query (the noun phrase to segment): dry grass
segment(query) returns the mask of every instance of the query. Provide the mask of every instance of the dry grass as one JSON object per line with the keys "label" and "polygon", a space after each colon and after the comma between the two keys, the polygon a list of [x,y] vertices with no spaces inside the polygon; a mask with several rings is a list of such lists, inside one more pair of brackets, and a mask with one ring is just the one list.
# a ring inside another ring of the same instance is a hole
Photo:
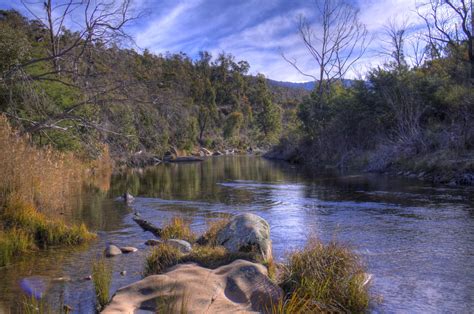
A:
{"label": "dry grass", "polygon": [[71,211],[75,203],[75,197],[79,195],[85,180],[92,180],[93,183],[100,182],[99,188],[107,188],[104,178],[111,172],[110,158],[106,147],[97,160],[85,162],[71,154],[61,153],[49,148],[38,148],[31,144],[29,138],[25,136],[19,136],[10,126],[5,116],[0,114],[0,174],[0,266],[9,263],[13,255],[23,252],[32,247],[45,247],[53,245],[71,245],[81,243],[94,237],[84,225],[76,226],[68,226],[57,218],[59,212]]}
{"label": "dry grass", "polygon": [[109,296],[110,286],[112,278],[112,272],[111,268],[107,264],[103,258],[93,263],[92,272],[92,279],[94,286],[96,297],[97,302],[97,306],[99,310],[103,309],[109,302]]}
{"label": "dry grass", "polygon": [[207,231],[199,238],[197,242],[201,245],[207,245],[214,246],[218,245],[217,238],[217,234],[229,223],[230,219],[231,218],[221,218],[221,219],[209,221],[207,223]]}
{"label": "dry grass", "polygon": [[[359,257],[348,248],[333,241],[326,245],[314,238],[310,238],[304,249],[292,253],[289,257],[285,273],[283,277],[282,287],[289,297],[288,299],[305,300],[302,304],[311,308],[316,312],[343,312],[360,313],[366,311],[369,303],[368,285],[364,285],[366,269]],[[292,300],[289,305],[294,305]]]}
{"label": "dry grass", "polygon": [[167,269],[178,264],[193,262],[203,267],[213,269],[226,265],[238,259],[248,260],[254,262],[262,262],[256,254],[244,252],[234,253],[229,252],[228,250],[221,246],[202,246],[196,245],[191,253],[187,254],[183,254],[177,249],[166,244],[160,244],[159,246],[155,247],[150,255],[146,259],[144,276],[163,273]]}
{"label": "dry grass", "polygon": [[185,240],[190,242],[194,242],[196,237],[192,231],[191,231],[189,222],[183,218],[178,216],[174,216],[169,222],[166,226],[162,228],[161,238],[165,240],[168,239],[178,239]]}

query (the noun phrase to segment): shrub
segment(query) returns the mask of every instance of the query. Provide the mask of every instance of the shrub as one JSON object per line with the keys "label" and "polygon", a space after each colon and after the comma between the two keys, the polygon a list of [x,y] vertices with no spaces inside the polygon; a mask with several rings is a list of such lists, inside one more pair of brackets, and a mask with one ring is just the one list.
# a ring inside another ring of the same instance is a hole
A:
{"label": "shrub", "polygon": [[287,268],[283,276],[282,288],[289,295],[289,299],[296,297],[302,300],[308,301],[308,305],[319,311],[354,312],[363,312],[367,309],[369,302],[368,286],[364,283],[366,279],[365,267],[358,256],[346,247],[334,241],[326,245],[314,238],[310,238],[307,244],[303,250],[294,252],[289,256]]}
{"label": "shrub", "polygon": [[195,236],[191,230],[189,222],[185,221],[182,217],[173,217],[170,221],[162,230],[161,239],[180,239],[192,242],[195,240]]}
{"label": "shrub", "polygon": [[104,308],[109,301],[109,292],[112,276],[112,270],[107,266],[106,262],[103,258],[93,263],[92,270],[92,278],[94,286],[97,303],[98,308],[100,309]]}

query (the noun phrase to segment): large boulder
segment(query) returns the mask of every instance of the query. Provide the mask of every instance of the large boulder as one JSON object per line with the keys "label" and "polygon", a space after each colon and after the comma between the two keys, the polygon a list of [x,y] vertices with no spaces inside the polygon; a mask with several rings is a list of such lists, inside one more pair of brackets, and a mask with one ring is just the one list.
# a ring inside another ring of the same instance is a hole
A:
{"label": "large boulder", "polygon": [[[142,280],[120,289],[116,292],[108,306],[104,309],[103,313],[133,313],[141,311],[168,312],[205,313],[235,313],[264,312],[279,302],[283,294],[281,289],[268,278],[266,268],[262,265],[242,260],[237,260],[232,263],[213,270],[201,267],[194,263],[177,265],[164,274],[148,276]],[[164,304],[164,308],[158,308]]]}
{"label": "large boulder", "polygon": [[265,260],[270,260],[272,257],[272,246],[270,236],[270,227],[267,221],[260,217],[254,214],[247,213],[233,217],[229,223],[217,234],[217,242],[231,252],[255,252],[260,253]]}

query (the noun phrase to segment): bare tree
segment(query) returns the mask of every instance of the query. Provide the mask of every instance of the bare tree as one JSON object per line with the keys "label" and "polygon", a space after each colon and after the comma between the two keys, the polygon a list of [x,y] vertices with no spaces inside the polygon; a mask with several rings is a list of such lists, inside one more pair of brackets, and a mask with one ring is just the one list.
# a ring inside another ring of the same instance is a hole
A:
{"label": "bare tree", "polygon": [[[25,62],[12,68],[3,75],[4,82],[9,82],[11,87],[20,86],[26,91],[30,106],[37,109],[36,115],[37,119],[25,121],[16,112],[14,103],[10,104],[11,111],[7,113],[10,117],[20,120],[28,125],[24,131],[32,133],[50,129],[65,131],[72,127],[63,125],[65,121],[73,122],[82,127],[93,127],[99,130],[105,130],[98,125],[75,113],[85,106],[102,104],[113,101],[117,102],[126,100],[127,82],[120,78],[115,81],[108,80],[98,85],[99,72],[94,66],[92,59],[95,50],[105,53],[108,47],[132,38],[124,30],[125,25],[138,17],[130,10],[130,0],[111,1],[107,0],[71,0],[54,2],[50,0],[44,2],[21,0],[26,9],[34,18],[35,23],[41,27],[41,32],[45,37],[38,39],[47,41],[47,55],[31,58]],[[46,110],[48,99],[44,95],[36,81],[51,81],[58,82],[66,86],[79,89],[84,96],[75,103],[69,105],[60,112],[50,112]],[[37,64],[45,65],[34,69],[45,69],[41,72],[35,71],[33,75],[28,69]]]}
{"label": "bare tree", "polygon": [[297,64],[296,60],[291,60],[284,55],[285,60],[297,69],[300,73],[313,79],[317,82],[316,88],[317,92],[321,95],[327,92],[331,84],[336,80],[343,78],[348,71],[363,55],[368,45],[367,32],[366,26],[359,21],[359,10],[354,7],[345,0],[322,0],[315,3],[317,16],[316,17],[317,24],[314,24],[302,15],[299,20],[298,32],[306,48],[318,67],[317,75],[305,73]]}
{"label": "bare tree", "polygon": [[381,52],[382,54],[390,57],[393,61],[395,69],[400,70],[407,67],[407,63],[405,53],[405,46],[407,41],[409,25],[406,19],[399,23],[394,19],[389,19],[384,28],[384,37],[382,41],[385,45]]}
{"label": "bare tree", "polygon": [[418,3],[417,6],[418,15],[425,21],[428,31],[428,38],[432,47],[437,48],[439,53],[446,45],[455,50],[459,50],[460,46],[466,45],[468,52],[468,61],[470,65],[470,69],[471,83],[474,84],[474,32],[473,9],[472,0],[430,0],[427,2]]}

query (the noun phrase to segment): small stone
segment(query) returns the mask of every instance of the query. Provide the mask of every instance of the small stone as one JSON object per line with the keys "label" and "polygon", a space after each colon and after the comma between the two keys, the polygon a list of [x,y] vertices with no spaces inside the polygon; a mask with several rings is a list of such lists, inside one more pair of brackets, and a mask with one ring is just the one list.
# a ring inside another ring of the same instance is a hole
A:
{"label": "small stone", "polygon": [[164,242],[160,241],[162,240],[151,239],[149,241],[148,239],[145,243],[145,245],[152,246],[156,246]]}
{"label": "small stone", "polygon": [[90,275],[85,277],[82,279],[88,281],[91,280],[92,280],[92,276]]}
{"label": "small stone", "polygon": [[179,250],[180,250],[181,253],[188,253],[192,251],[192,247],[190,243],[184,240],[176,239],[169,239],[165,241],[166,244],[171,246]]}
{"label": "small stone", "polygon": [[105,256],[107,257],[111,257],[116,256],[122,254],[122,252],[117,246],[113,245],[108,245],[104,252]]}
{"label": "small stone", "polygon": [[137,252],[135,251],[138,251],[138,249],[134,247],[128,246],[124,246],[126,247],[120,247],[121,252],[125,254]]}
{"label": "small stone", "polygon": [[128,272],[124,270],[120,272],[120,275],[125,276],[127,273]]}

